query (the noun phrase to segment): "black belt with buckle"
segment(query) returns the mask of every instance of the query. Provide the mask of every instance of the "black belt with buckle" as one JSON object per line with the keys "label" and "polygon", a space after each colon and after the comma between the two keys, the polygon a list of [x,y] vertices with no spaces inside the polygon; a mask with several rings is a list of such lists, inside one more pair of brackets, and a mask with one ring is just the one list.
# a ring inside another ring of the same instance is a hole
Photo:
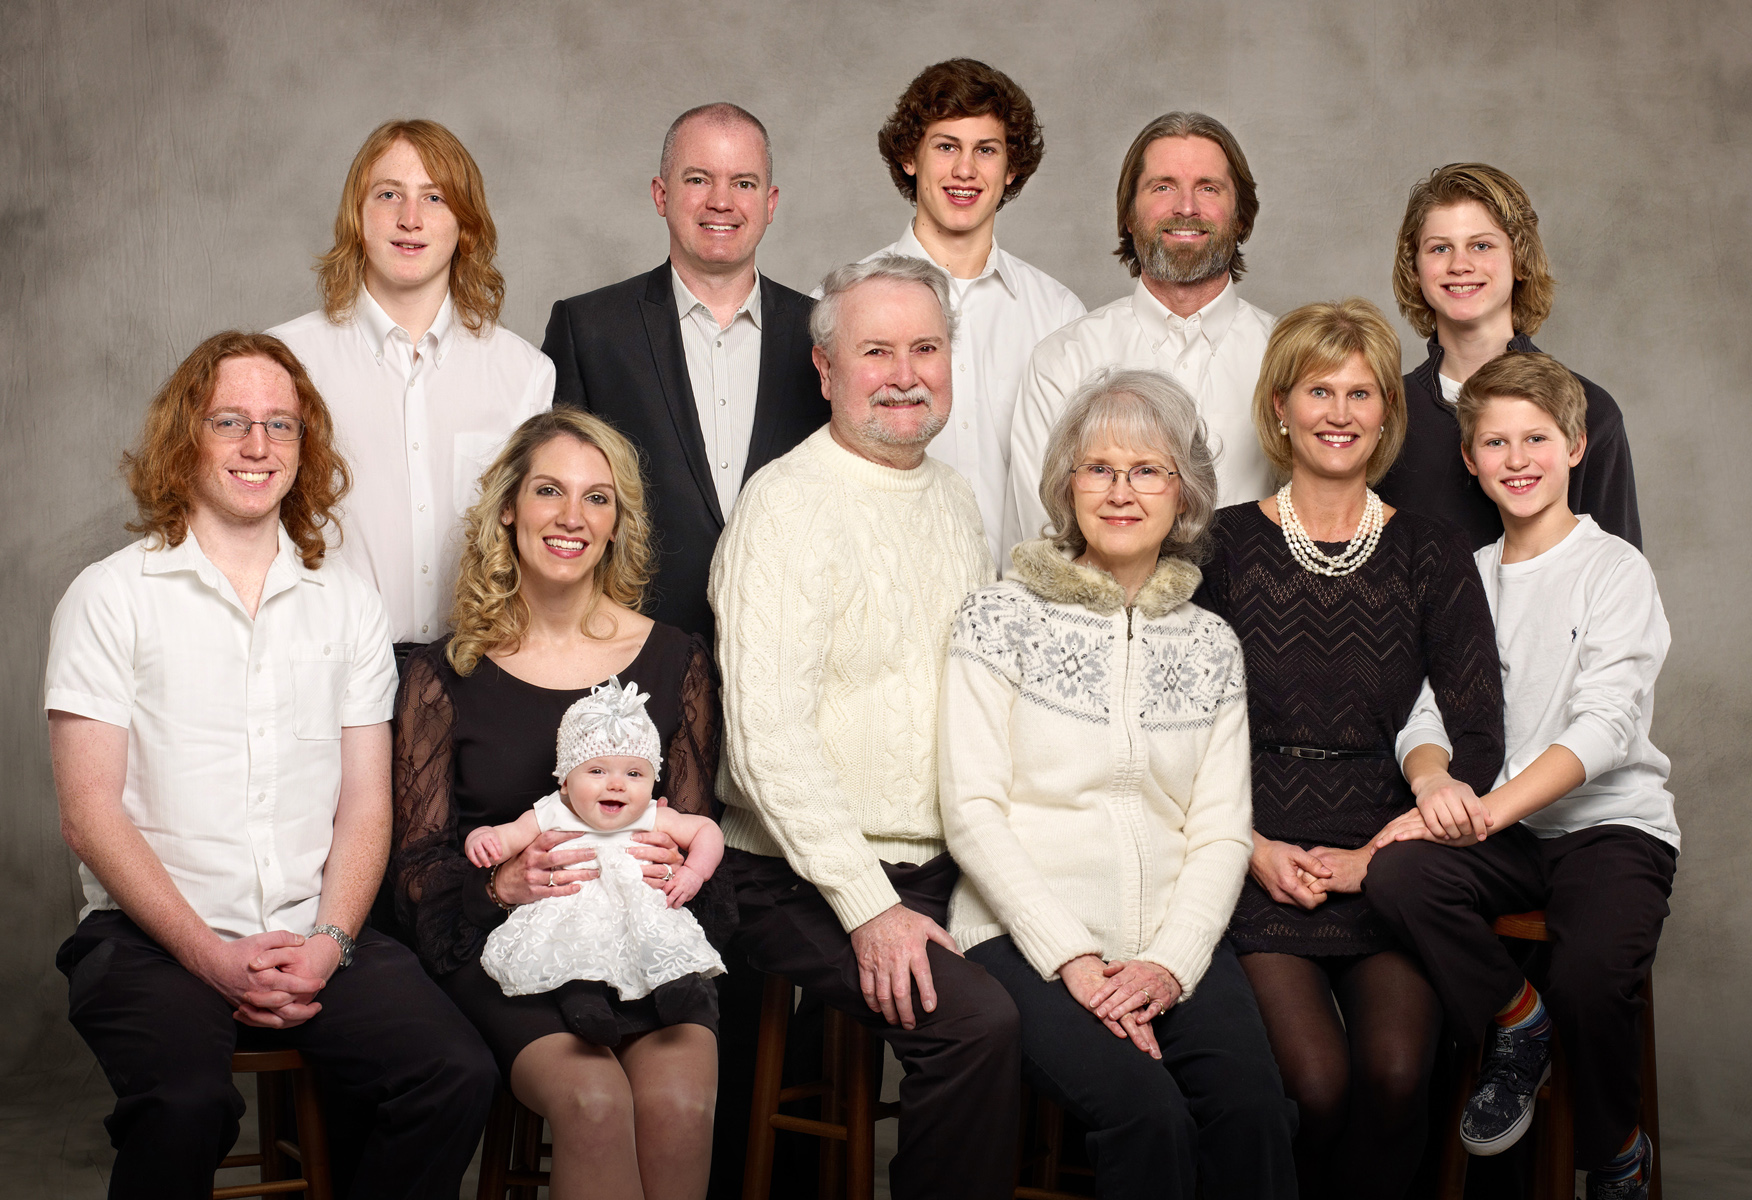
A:
{"label": "black belt with buckle", "polygon": [[1334,750],[1308,747],[1260,743],[1256,749],[1269,753],[1302,759],[1319,761],[1338,760],[1358,760],[1363,759],[1384,760],[1393,758],[1392,752],[1384,750]]}

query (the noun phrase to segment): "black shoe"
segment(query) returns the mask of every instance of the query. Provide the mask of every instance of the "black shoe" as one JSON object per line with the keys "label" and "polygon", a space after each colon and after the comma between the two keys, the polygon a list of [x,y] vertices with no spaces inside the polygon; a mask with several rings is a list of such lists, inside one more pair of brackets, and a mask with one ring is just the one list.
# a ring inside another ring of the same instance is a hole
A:
{"label": "black shoe", "polygon": [[1498,1155],[1516,1143],[1531,1124],[1537,1091],[1551,1075],[1551,1020],[1546,1014],[1533,1024],[1519,1029],[1497,1029],[1494,1044],[1481,1065],[1478,1085],[1466,1105],[1460,1123],[1461,1138],[1469,1153],[1480,1156]]}
{"label": "black shoe", "polygon": [[557,998],[563,1021],[574,1034],[587,1042],[606,1047],[616,1047],[620,1040],[618,1023],[608,999],[607,985],[597,981],[575,981],[561,985]]}
{"label": "black shoe", "polygon": [[1648,1200],[1652,1162],[1652,1145],[1646,1133],[1640,1132],[1633,1150],[1632,1164],[1625,1171],[1609,1173],[1603,1170],[1588,1171],[1585,1194],[1588,1200]]}

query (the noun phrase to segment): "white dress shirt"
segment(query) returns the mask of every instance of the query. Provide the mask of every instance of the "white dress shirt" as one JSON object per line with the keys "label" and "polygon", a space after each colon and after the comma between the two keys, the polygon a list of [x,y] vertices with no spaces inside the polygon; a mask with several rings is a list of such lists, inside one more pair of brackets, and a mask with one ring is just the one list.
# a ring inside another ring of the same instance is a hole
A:
{"label": "white dress shirt", "polygon": [[1085,379],[1100,368],[1159,369],[1174,377],[1197,402],[1215,457],[1220,506],[1260,499],[1276,489],[1274,473],[1258,443],[1251,416],[1254,390],[1274,318],[1240,298],[1231,279],[1215,299],[1188,318],[1179,318],[1157,299],[1140,279],[1133,293],[1100,308],[1045,339],[1032,356],[1016,406],[1010,466],[1011,518],[1017,522],[1005,532],[1011,543],[1040,536],[1047,517],[1038,495],[1044,457],[1051,428]]}
{"label": "white dress shirt", "polygon": [[495,325],[473,335],[456,317],[449,296],[418,345],[363,288],[350,317],[335,325],[319,310],[267,331],[286,342],[303,364],[333,414],[337,446],[352,471],[353,487],[339,510],[342,536],[338,557],[376,586],[389,612],[393,639],[398,642],[428,642],[446,632],[460,552],[462,516],[477,497],[479,477],[520,422],[551,407],[555,377],[553,363],[529,342]]}
{"label": "white dress shirt", "polygon": [[[128,729],[128,751],[122,805],[185,899],[208,926],[228,940],[279,928],[307,936],[315,922],[342,779],[341,729],[389,720],[397,681],[384,605],[368,584],[344,564],[328,561],[317,571],[305,567],[284,528],[252,620],[225,575],[205,556],[192,531],[178,547],[150,550],[145,538],[86,568],[69,587],[51,621],[44,706]],[[118,907],[88,868],[79,867],[87,905],[80,915]]]}
{"label": "white dress shirt", "polygon": [[[1009,551],[1019,538],[1006,536],[1006,512],[1013,418],[1021,379],[1036,345],[1049,334],[1086,314],[1085,306],[1072,291],[1047,274],[1003,250],[994,242],[982,273],[970,280],[949,279],[959,321],[953,345],[953,403],[949,424],[929,443],[928,454],[959,471],[973,485],[993,560],[1000,570],[1007,568]],[[895,254],[932,261],[909,223],[898,241],[875,254]]]}
{"label": "white dress shirt", "polygon": [[761,292],[759,275],[727,327],[720,327],[709,306],[695,297],[672,266],[671,271],[684,352],[691,388],[722,514],[727,520],[742,483],[747,461],[758,394],[761,348]]}

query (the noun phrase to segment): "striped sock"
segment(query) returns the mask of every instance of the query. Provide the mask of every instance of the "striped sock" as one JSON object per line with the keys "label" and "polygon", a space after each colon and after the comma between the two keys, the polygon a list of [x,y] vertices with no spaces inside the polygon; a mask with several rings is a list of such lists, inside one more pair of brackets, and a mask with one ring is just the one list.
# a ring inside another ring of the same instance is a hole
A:
{"label": "striped sock", "polygon": [[1521,989],[1511,1001],[1498,1012],[1495,1019],[1498,1027],[1508,1029],[1521,1029],[1535,1024],[1545,1018],[1545,1008],[1539,995],[1529,982],[1524,980]]}
{"label": "striped sock", "polygon": [[1590,1173],[1590,1177],[1605,1181],[1617,1181],[1640,1176],[1646,1169],[1652,1148],[1640,1129],[1640,1125],[1633,1128],[1624,1146],[1618,1155],[1596,1171]]}

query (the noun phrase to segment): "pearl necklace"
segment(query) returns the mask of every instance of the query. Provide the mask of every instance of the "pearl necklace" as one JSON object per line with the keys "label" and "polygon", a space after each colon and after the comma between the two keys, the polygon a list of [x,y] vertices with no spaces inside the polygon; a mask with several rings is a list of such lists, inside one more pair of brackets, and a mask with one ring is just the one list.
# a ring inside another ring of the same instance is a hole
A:
{"label": "pearl necklace", "polygon": [[1345,550],[1337,555],[1328,555],[1319,548],[1300,522],[1292,505],[1290,483],[1285,483],[1276,494],[1282,530],[1290,553],[1305,571],[1330,577],[1345,576],[1355,571],[1369,559],[1377,546],[1384,525],[1383,504],[1377,494],[1367,488],[1363,515]]}

